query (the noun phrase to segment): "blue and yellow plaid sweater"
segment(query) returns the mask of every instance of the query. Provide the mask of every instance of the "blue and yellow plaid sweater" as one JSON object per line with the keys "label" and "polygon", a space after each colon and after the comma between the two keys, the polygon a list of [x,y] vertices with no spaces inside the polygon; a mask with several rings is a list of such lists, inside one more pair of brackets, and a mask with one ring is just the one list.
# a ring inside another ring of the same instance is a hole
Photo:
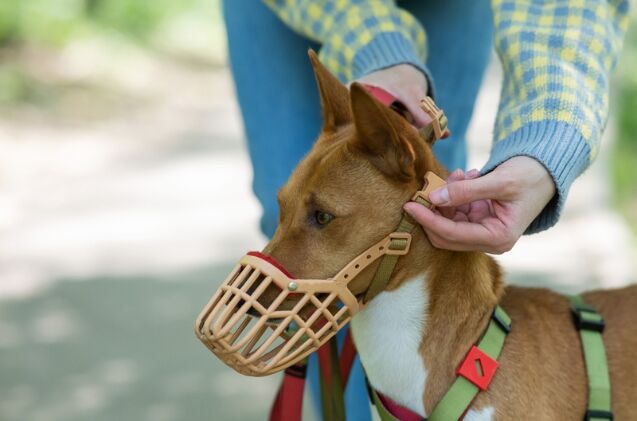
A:
{"label": "blue and yellow plaid sweater", "polygon": [[[488,172],[509,158],[519,155],[531,156],[543,164],[553,177],[557,190],[556,196],[530,226],[526,233],[541,231],[556,223],[571,184],[595,158],[608,114],[609,75],[615,64],[628,22],[628,0],[492,0],[496,47],[504,73],[503,89],[494,132],[494,142],[490,157],[482,172]],[[408,63],[420,69],[431,79],[424,64],[427,57],[427,40],[425,30],[413,16],[397,6],[395,0],[265,0],[266,4],[288,25],[300,33],[321,43],[320,57],[323,63],[343,81],[352,81],[370,72],[401,63]]]}

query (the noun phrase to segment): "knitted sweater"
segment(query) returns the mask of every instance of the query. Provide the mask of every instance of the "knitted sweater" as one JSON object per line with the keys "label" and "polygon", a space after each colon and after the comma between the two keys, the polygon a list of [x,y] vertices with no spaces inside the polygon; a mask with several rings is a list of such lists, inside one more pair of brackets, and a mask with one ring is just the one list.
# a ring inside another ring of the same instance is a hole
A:
{"label": "knitted sweater", "polygon": [[[501,61],[504,74],[502,94],[494,131],[494,141],[489,160],[481,172],[486,173],[513,156],[523,155],[533,157],[545,166],[555,182],[557,194],[527,229],[527,233],[539,232],[552,226],[557,222],[571,184],[590,164],[596,156],[608,114],[609,76],[616,62],[628,21],[628,0],[491,0],[495,33],[495,46]],[[419,68],[432,82],[426,66],[427,44],[425,29],[412,15],[397,6],[395,0],[263,0],[289,27],[322,44],[320,55],[322,62],[343,81],[351,81],[371,72],[397,64],[407,63]]]}

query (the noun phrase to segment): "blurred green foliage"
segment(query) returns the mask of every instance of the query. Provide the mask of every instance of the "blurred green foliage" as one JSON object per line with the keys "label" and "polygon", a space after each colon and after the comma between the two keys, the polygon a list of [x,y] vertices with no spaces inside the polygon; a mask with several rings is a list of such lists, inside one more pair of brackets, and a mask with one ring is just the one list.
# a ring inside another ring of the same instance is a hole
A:
{"label": "blurred green foliage", "polygon": [[615,200],[617,205],[627,218],[637,234],[637,70],[637,26],[635,22],[637,11],[633,8],[633,20],[626,37],[615,83],[615,92],[617,127],[616,142],[611,161],[611,169]]}
{"label": "blurred green foliage", "polygon": [[151,1],[141,0],[7,0],[0,3],[0,46],[18,42],[32,42],[52,46],[60,46],[74,38],[109,31],[116,31],[137,41],[151,43],[154,34],[166,24],[185,15],[205,21],[209,26],[219,22],[218,4],[220,0],[155,0]]}
{"label": "blurred green foliage", "polygon": [[78,40],[99,38],[122,44],[136,44],[159,53],[163,52],[185,56],[208,62],[218,60],[224,44],[219,0],[43,0],[1,0],[0,5],[0,105],[10,106],[16,103],[29,103],[46,101],[52,87],[35,76],[25,66],[24,51],[41,52],[60,50]]}

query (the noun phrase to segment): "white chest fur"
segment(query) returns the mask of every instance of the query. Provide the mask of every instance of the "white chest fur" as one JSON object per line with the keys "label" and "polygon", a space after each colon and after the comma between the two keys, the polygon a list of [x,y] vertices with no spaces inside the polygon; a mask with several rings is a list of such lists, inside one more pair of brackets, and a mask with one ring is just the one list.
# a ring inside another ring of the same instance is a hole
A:
{"label": "white chest fur", "polygon": [[353,335],[362,364],[373,387],[402,405],[425,417],[423,398],[427,372],[419,348],[425,330],[427,298],[424,278],[409,280],[395,291],[381,293],[371,301],[367,307],[354,317],[351,323]]}

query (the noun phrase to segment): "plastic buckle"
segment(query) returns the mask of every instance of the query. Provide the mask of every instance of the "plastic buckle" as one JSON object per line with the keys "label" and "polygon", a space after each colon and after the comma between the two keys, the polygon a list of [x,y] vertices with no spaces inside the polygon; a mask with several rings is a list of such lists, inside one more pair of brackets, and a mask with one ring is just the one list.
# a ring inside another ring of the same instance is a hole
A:
{"label": "plastic buckle", "polygon": [[601,410],[589,410],[591,409],[587,410],[585,414],[584,421],[590,421],[596,419],[603,419],[613,421],[614,419],[613,413],[609,411]]}
{"label": "plastic buckle", "polygon": [[419,190],[412,196],[411,201],[420,203],[428,208],[434,207],[433,206],[424,190]]}
{"label": "plastic buckle", "polygon": [[462,376],[475,385],[481,390],[485,391],[490,383],[498,367],[499,363],[474,345],[467,354],[465,358],[456,372],[456,374]]}
{"label": "plastic buckle", "polygon": [[442,138],[444,134],[443,128],[441,126],[440,122],[440,118],[443,114],[442,110],[437,106],[431,97],[427,96],[421,100],[421,107],[432,119],[432,123],[436,140]]}
{"label": "plastic buckle", "polygon": [[[579,330],[584,330],[593,331],[601,333],[604,331],[605,325],[604,319],[595,310],[587,308],[579,307],[572,307],[571,310],[573,315],[575,327]],[[587,313],[596,315],[600,318],[593,320],[585,317],[583,313]]]}
{"label": "plastic buckle", "polygon": [[[412,238],[411,234],[406,232],[393,232],[388,235],[389,243],[384,254],[389,255],[399,255],[399,256],[407,254],[409,252]],[[397,242],[393,240],[399,240],[398,243],[402,246],[396,247]]]}
{"label": "plastic buckle", "polygon": [[429,200],[429,194],[433,191],[437,189],[446,185],[446,181],[441,178],[434,173],[429,170],[425,175],[424,180],[424,184],[422,189],[418,191],[412,196],[411,201],[417,201],[417,199],[422,199],[427,205],[428,208],[433,206]]}
{"label": "plastic buckle", "polygon": [[501,329],[504,330],[507,334],[510,333],[512,325],[510,321],[508,322],[503,319],[500,314],[497,310],[497,308],[493,310],[492,317],[492,318]]}

